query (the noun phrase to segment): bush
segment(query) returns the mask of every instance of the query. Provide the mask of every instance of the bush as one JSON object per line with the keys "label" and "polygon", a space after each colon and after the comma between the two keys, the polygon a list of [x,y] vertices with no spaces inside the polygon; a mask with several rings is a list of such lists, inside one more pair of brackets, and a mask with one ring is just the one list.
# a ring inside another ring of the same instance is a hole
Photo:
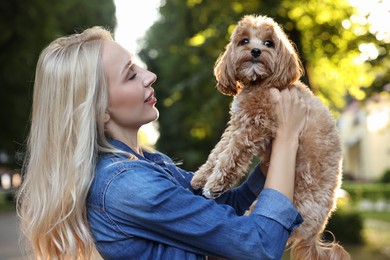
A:
{"label": "bush", "polygon": [[[335,237],[336,241],[340,241],[343,244],[363,244],[363,218],[359,213],[351,211],[337,210],[330,218],[325,230],[330,231]],[[328,241],[333,241],[334,239],[332,235],[328,232],[324,232],[324,239]]]}
{"label": "bush", "polygon": [[15,195],[13,191],[0,191],[0,213],[2,212],[6,212],[15,209],[15,201],[14,197]]}
{"label": "bush", "polygon": [[372,201],[376,201],[382,199],[387,201],[390,197],[390,183],[358,183],[344,182],[342,186],[342,188],[348,192],[353,202],[357,202],[363,199],[368,199]]}
{"label": "bush", "polygon": [[382,183],[390,183],[390,169],[387,169],[384,173],[380,180],[378,180]]}

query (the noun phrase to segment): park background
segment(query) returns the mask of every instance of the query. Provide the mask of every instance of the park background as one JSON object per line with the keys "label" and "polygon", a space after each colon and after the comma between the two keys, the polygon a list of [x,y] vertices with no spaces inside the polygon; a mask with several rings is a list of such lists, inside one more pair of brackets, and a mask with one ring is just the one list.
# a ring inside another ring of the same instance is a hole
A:
{"label": "park background", "polygon": [[115,39],[135,54],[138,63],[159,75],[155,86],[160,116],[158,121],[145,127],[140,134],[145,145],[152,146],[174,158],[185,169],[195,171],[206,159],[210,151],[219,140],[229,118],[228,109],[232,98],[221,94],[215,88],[213,65],[229,40],[229,36],[238,20],[245,14],[258,14],[267,15],[279,22],[296,46],[305,68],[305,75],[301,78],[323,102],[329,107],[336,119],[342,138],[344,153],[344,179],[337,210],[331,219],[328,228],[349,250],[355,259],[389,259],[390,255],[390,31],[390,0],[298,0],[294,1],[278,0],[235,1],[185,0],[147,0],[143,1],[123,0],[61,0],[55,1],[41,0],[0,2],[0,77],[1,81],[0,106],[0,169],[1,191],[0,204],[3,211],[14,211],[13,194],[20,182],[20,172],[28,130],[35,66],[40,51],[56,37],[77,32],[94,25],[100,25],[113,30]]}

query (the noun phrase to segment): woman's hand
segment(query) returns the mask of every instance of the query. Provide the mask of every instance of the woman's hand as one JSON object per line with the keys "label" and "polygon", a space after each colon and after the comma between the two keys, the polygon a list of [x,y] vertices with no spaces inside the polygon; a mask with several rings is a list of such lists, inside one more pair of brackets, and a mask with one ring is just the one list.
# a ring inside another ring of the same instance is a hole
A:
{"label": "woman's hand", "polygon": [[307,111],[306,104],[303,99],[299,97],[299,92],[295,87],[290,90],[286,89],[280,91],[275,88],[270,89],[272,99],[275,103],[275,110],[277,117],[278,126],[276,134],[276,139],[282,138],[284,140],[297,141],[299,136],[303,129],[306,121]]}
{"label": "woman's hand", "polygon": [[267,173],[267,177],[265,187],[277,190],[287,196],[292,202],[294,191],[296,152],[298,148],[298,142],[299,136],[305,125],[307,114],[307,109],[305,101],[299,97],[298,89],[292,88],[291,90],[287,89],[280,91],[276,89],[271,89],[271,96],[274,103],[278,126],[275,138],[272,142],[272,150],[270,164]]}
{"label": "woman's hand", "polygon": [[259,166],[262,174],[263,174],[264,177],[267,177],[267,174],[269,166],[272,150],[272,142],[270,142],[266,147],[264,156],[262,156]]}

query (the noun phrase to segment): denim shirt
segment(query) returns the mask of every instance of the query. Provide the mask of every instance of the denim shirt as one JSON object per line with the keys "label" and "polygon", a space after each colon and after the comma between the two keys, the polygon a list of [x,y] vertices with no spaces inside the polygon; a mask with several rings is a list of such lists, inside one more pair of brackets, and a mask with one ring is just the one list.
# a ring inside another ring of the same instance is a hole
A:
{"label": "denim shirt", "polygon": [[[124,151],[134,154],[139,160],[129,160],[126,155],[114,154],[102,154],[97,164],[95,176],[90,188],[87,200],[87,214],[91,232],[98,250],[104,259],[160,259],[179,260],[202,259],[209,255],[233,259],[281,259],[287,240],[293,231],[303,220],[287,197],[272,189],[263,189],[265,180],[257,166],[244,183],[240,186],[228,191],[215,200],[203,197],[200,190],[193,190],[190,184],[193,173],[182,170],[167,156],[158,152],[144,152],[144,156],[139,155],[126,145],[116,140],[111,140],[111,144]],[[252,213],[248,216],[243,215],[258,196],[258,201]]]}

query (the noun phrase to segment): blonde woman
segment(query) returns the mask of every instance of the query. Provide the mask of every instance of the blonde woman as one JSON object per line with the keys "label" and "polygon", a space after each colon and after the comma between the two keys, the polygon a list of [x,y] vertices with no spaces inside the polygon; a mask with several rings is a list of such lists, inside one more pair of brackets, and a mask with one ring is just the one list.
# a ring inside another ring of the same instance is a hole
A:
{"label": "blonde woman", "polygon": [[[96,26],[79,34],[60,38],[51,43],[41,54],[37,65],[34,91],[31,128],[28,143],[28,154],[24,170],[25,176],[18,198],[18,210],[21,220],[21,227],[35,259],[90,259],[95,246],[104,259],[204,259],[208,255],[237,259],[280,259],[290,233],[303,221],[292,204],[295,160],[299,134],[303,128],[306,109],[294,90],[280,92],[273,90],[279,126],[277,135],[273,142],[269,169],[264,165],[256,166],[245,183],[213,200],[204,198],[199,190],[193,190],[190,184],[192,173],[178,168],[168,156],[156,151],[142,149],[138,142],[138,132],[141,126],[157,119],[159,115],[152,85],[156,80],[155,74],[134,64],[131,54],[113,40],[109,31]],[[242,216],[257,197],[259,201],[250,216]]]}

